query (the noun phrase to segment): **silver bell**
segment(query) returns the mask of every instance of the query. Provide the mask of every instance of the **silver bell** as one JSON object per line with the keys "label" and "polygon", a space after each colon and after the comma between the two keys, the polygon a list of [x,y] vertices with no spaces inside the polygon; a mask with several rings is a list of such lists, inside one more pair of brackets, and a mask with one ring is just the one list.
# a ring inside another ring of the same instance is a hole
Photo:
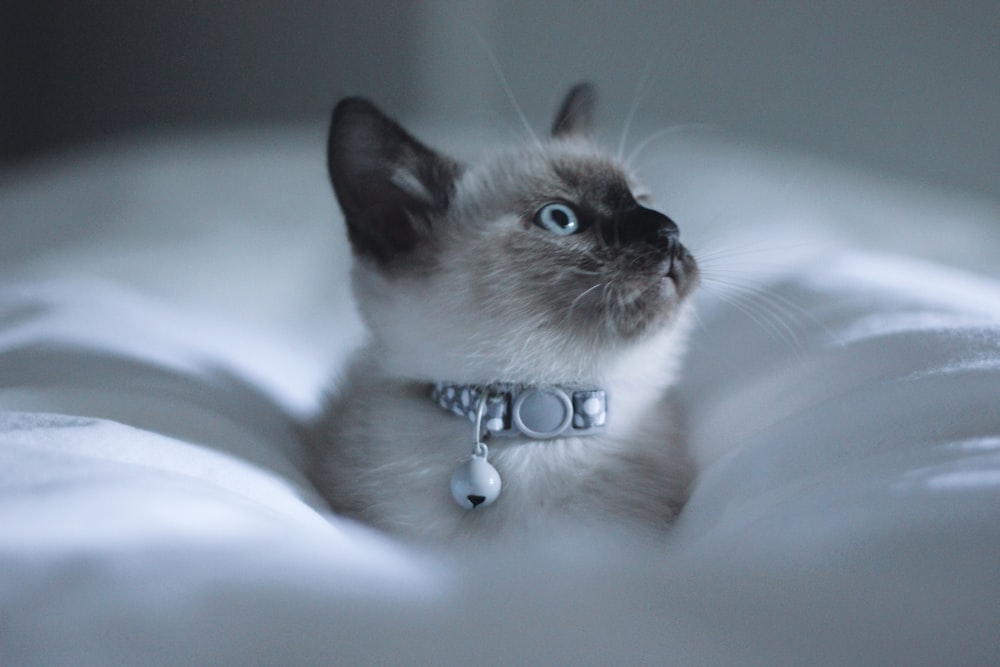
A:
{"label": "silver bell", "polygon": [[471,509],[492,504],[499,496],[502,486],[502,481],[496,469],[488,462],[487,457],[488,450],[485,444],[478,442],[476,450],[468,459],[464,460],[452,474],[450,485],[451,492],[456,502],[465,509]]}

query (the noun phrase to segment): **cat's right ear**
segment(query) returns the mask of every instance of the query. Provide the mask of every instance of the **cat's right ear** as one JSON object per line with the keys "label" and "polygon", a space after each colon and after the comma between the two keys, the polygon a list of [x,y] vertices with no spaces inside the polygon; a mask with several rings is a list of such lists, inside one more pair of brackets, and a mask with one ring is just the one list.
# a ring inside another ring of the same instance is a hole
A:
{"label": "cat's right ear", "polygon": [[456,163],[423,145],[398,124],[378,110],[370,101],[360,98],[346,98],[334,108],[329,135],[327,158],[332,185],[344,214],[351,243],[356,252],[384,264],[410,252],[429,234],[433,218],[447,210],[459,169]]}
{"label": "cat's right ear", "polygon": [[568,92],[557,112],[551,130],[551,136],[558,137],[587,135],[592,132],[597,101],[597,95],[596,88],[591,84],[584,82],[573,86]]}

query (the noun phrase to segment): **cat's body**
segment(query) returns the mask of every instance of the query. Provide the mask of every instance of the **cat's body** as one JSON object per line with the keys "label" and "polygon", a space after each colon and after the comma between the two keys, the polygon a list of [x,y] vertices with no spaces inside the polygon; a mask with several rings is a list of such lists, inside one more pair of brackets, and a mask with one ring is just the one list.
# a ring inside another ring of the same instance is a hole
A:
{"label": "cat's body", "polygon": [[[674,222],[638,203],[628,174],[585,136],[594,98],[589,88],[581,86],[570,92],[557,117],[551,140],[505,152],[477,165],[463,166],[429,150],[364,100],[344,100],[334,114],[328,151],[331,175],[355,253],[353,285],[357,302],[371,333],[370,342],[355,357],[315,433],[317,461],[315,479],[335,510],[403,535],[441,540],[603,520],[632,521],[651,528],[668,526],[683,501],[689,476],[686,456],[679,447],[667,398],[683,352],[687,318],[686,297],[698,280],[695,262],[679,242]],[[607,426],[595,434],[538,439],[488,436],[489,459],[504,481],[497,502],[466,511],[453,500],[448,479],[475,443],[472,422],[442,409],[429,396],[429,384],[439,382],[488,387],[504,382],[536,387],[597,385],[607,394]]]}

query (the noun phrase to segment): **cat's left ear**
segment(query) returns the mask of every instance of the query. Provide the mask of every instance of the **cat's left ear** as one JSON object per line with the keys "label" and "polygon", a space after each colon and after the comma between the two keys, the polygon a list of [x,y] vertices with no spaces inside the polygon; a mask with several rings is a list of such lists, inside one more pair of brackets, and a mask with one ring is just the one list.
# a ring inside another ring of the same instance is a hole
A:
{"label": "cat's left ear", "polygon": [[333,187],[344,214],[350,240],[356,253],[386,264],[408,253],[429,236],[434,217],[447,210],[459,171],[458,164],[425,146],[366,99],[349,97],[339,103],[333,112],[328,143],[328,168]]}
{"label": "cat's left ear", "polygon": [[559,108],[552,126],[551,133],[553,137],[577,136],[590,134],[593,128],[597,99],[596,87],[586,82],[577,84],[570,89]]}

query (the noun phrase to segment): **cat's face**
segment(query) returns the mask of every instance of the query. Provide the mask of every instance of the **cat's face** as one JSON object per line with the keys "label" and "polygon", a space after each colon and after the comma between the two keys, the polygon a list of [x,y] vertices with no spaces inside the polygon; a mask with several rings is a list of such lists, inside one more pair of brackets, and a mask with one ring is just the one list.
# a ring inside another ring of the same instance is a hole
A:
{"label": "cat's face", "polygon": [[576,87],[565,100],[548,141],[504,152],[475,165],[461,165],[428,149],[363,100],[345,100],[335,111],[329,146],[330,176],[344,212],[356,259],[354,284],[357,301],[390,370],[422,380],[539,382],[594,381],[618,355],[651,339],[674,337],[686,299],[698,281],[695,261],[679,241],[677,226],[663,214],[649,208],[624,169],[585,137],[593,100],[590,88]]}

